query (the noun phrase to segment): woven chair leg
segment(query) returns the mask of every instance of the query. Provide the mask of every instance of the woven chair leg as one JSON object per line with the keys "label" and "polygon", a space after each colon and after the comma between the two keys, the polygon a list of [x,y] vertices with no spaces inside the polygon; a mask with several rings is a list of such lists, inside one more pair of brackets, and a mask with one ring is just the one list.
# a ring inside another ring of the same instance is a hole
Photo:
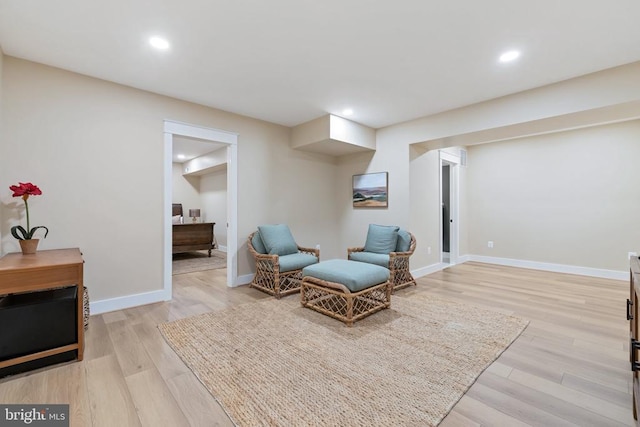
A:
{"label": "woven chair leg", "polygon": [[353,318],[354,314],[353,307],[354,302],[352,297],[350,296],[346,296],[347,302],[347,319],[345,323],[350,327],[353,325]]}

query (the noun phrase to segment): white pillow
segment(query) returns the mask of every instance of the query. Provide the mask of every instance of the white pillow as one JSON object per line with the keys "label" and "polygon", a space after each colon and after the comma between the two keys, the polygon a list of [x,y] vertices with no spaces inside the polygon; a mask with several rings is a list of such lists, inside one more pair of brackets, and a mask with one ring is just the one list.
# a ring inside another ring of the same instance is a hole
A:
{"label": "white pillow", "polygon": [[172,217],[172,223],[175,224],[180,224],[180,215],[176,215]]}

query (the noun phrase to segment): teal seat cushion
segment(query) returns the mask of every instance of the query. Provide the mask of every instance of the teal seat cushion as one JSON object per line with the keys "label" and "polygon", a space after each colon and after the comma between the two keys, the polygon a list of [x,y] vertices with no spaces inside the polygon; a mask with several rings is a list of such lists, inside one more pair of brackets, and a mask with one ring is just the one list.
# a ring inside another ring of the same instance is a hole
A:
{"label": "teal seat cushion", "polygon": [[398,232],[397,244],[396,247],[395,252],[405,252],[409,251],[411,242],[411,238],[410,233],[403,229],[399,229]]}
{"label": "teal seat cushion", "polygon": [[280,272],[285,272],[302,269],[307,266],[318,263],[318,258],[313,255],[302,253],[296,253],[294,254],[285,255],[279,257]]}
{"label": "teal seat cushion", "polygon": [[397,243],[399,226],[387,226],[372,224],[370,223],[364,248],[365,252],[382,253],[389,253],[395,251]]}
{"label": "teal seat cushion", "polygon": [[265,247],[260,235],[259,231],[257,231],[252,238],[251,242],[253,246],[256,251],[257,252],[261,254],[267,254],[268,252]]}
{"label": "teal seat cushion", "polygon": [[352,292],[356,292],[387,281],[390,276],[390,271],[386,268],[376,265],[360,262],[336,259],[325,261],[305,267],[302,271],[303,277],[309,276],[329,282],[340,283],[347,287]]}
{"label": "teal seat cushion", "polygon": [[389,254],[381,254],[369,252],[352,252],[349,257],[350,260],[374,264],[387,268],[389,267],[389,262],[390,258]]}
{"label": "teal seat cushion", "polygon": [[273,225],[265,225],[257,226],[263,243],[269,254],[275,254],[280,256],[297,253],[298,249],[297,245],[287,225],[283,224],[277,224]]}

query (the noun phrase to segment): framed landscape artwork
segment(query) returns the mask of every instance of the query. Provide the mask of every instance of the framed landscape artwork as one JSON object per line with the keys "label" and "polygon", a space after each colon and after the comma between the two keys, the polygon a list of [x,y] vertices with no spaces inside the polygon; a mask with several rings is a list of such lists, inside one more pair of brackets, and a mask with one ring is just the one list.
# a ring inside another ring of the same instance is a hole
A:
{"label": "framed landscape artwork", "polygon": [[373,173],[357,175],[353,175],[353,207],[388,207],[388,172],[380,172],[378,173]]}

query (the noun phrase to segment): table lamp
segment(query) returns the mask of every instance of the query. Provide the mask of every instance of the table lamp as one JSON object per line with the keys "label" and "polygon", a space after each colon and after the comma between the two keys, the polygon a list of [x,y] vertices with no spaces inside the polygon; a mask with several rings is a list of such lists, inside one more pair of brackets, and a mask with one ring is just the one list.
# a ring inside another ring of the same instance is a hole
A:
{"label": "table lamp", "polygon": [[195,223],[197,222],[197,218],[199,218],[201,214],[200,213],[200,209],[189,209],[189,216],[192,217],[193,223]]}

